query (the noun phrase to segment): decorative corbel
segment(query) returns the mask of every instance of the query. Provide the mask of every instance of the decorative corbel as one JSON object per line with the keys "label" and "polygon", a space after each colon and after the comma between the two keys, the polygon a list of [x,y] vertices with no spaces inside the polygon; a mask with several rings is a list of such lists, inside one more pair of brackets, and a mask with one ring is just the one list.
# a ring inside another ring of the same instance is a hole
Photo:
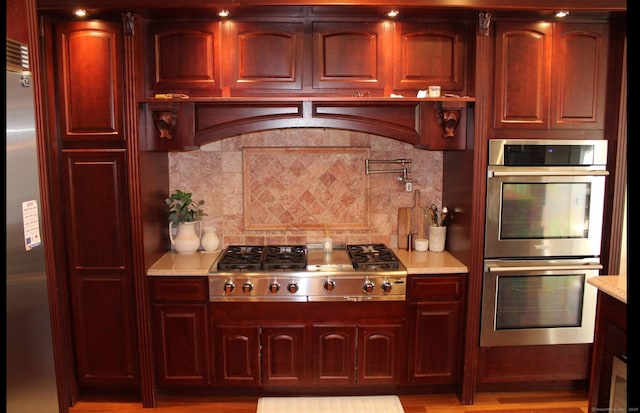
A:
{"label": "decorative corbel", "polygon": [[160,138],[172,139],[172,135],[171,133],[174,128],[176,124],[176,110],[170,109],[161,110],[153,111],[153,116],[154,124],[160,133]]}
{"label": "decorative corbel", "polygon": [[123,20],[123,24],[124,32],[126,35],[133,36],[134,34],[134,14],[131,12],[127,12],[122,15]]}
{"label": "decorative corbel", "polygon": [[479,12],[478,17],[478,34],[481,36],[489,36],[490,31],[491,17],[492,17],[490,12]]}
{"label": "decorative corbel", "polygon": [[456,103],[453,104],[449,103],[441,102],[439,115],[438,118],[438,123],[444,131],[443,137],[446,139],[455,137],[455,132],[460,120],[462,107]]}

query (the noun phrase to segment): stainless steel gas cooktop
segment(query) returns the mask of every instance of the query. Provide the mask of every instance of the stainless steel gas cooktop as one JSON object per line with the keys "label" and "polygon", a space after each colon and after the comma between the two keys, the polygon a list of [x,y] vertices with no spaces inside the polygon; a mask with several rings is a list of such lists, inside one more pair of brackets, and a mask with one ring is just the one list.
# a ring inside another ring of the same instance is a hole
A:
{"label": "stainless steel gas cooktop", "polygon": [[382,244],[347,245],[337,243],[332,251],[324,252],[321,244],[301,245],[233,246],[227,247],[210,269],[209,284],[210,301],[342,301],[405,300],[406,269],[391,249]]}

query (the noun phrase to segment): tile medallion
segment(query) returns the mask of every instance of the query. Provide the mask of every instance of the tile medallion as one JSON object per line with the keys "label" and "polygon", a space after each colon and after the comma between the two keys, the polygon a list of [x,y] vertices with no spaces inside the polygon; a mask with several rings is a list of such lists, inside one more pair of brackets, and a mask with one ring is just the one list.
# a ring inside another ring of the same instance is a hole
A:
{"label": "tile medallion", "polygon": [[323,229],[325,225],[330,229],[368,229],[370,224],[370,183],[369,176],[365,174],[365,161],[370,155],[370,147],[247,147],[243,149],[244,225],[247,230],[302,230]]}

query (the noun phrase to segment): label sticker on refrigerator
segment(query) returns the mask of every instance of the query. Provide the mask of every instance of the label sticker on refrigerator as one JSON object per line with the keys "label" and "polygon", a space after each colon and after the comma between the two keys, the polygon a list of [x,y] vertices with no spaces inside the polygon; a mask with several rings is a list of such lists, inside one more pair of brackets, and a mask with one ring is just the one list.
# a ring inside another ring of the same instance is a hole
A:
{"label": "label sticker on refrigerator", "polygon": [[37,200],[30,200],[22,203],[23,227],[24,231],[25,249],[28,251],[35,247],[39,246],[41,243],[41,239],[39,229],[39,224],[38,205]]}

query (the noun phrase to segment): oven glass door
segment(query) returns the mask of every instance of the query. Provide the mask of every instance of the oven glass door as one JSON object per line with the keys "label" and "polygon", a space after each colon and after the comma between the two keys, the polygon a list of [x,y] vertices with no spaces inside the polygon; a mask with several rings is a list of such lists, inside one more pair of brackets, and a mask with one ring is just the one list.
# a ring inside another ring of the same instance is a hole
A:
{"label": "oven glass door", "polygon": [[554,259],[553,263],[531,261],[523,262],[496,261],[486,261],[483,290],[481,346],[527,345],[548,344],[584,343],[592,342],[595,317],[596,289],[587,283],[587,279],[597,275],[601,265],[594,261],[579,262],[573,259],[570,265]]}
{"label": "oven glass door", "polygon": [[487,187],[487,206],[485,252],[485,258],[524,257],[600,256],[601,229],[604,200],[604,176],[499,175],[489,177]]}

